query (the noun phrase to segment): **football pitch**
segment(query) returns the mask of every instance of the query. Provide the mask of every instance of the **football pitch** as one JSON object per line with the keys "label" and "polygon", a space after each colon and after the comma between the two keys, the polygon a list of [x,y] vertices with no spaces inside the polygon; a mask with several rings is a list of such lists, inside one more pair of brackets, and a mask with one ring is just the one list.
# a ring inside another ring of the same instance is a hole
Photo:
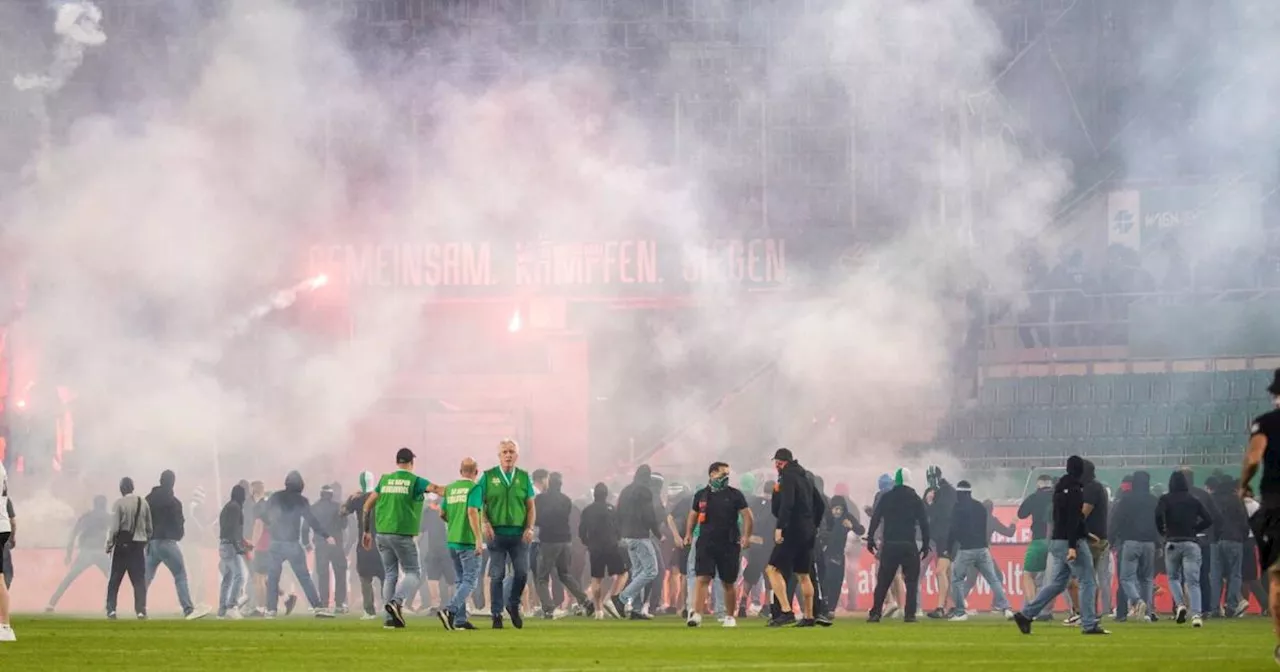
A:
{"label": "football pitch", "polygon": [[447,633],[434,618],[413,617],[404,631],[384,631],[379,621],[360,621],[350,617],[325,622],[302,617],[263,621],[171,620],[160,618],[144,622],[62,617],[20,617],[13,619],[19,642],[0,645],[0,670],[221,670],[314,670],[435,669],[468,671],[705,670],[1026,670],[1084,668],[1092,672],[1103,670],[1274,670],[1270,625],[1266,619],[1211,620],[1199,631],[1167,620],[1156,624],[1103,622],[1114,633],[1109,637],[1086,637],[1057,623],[1037,623],[1032,636],[1022,636],[1012,623],[986,616],[963,623],[938,622],[865,624],[860,617],[848,616],[829,629],[767,629],[759,618],[743,619],[735,630],[720,627],[712,618],[695,630],[673,616],[646,623],[568,619],[551,622],[528,619],[523,630],[490,631],[487,619],[476,619],[479,631]]}

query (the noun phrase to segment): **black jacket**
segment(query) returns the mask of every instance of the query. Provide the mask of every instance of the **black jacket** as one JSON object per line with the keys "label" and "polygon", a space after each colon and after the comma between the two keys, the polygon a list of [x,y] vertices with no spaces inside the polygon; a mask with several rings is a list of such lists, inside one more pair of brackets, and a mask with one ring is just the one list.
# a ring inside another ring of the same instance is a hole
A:
{"label": "black jacket", "polygon": [[[341,546],[345,546],[345,533],[347,525],[341,506],[332,491],[322,491],[319,500],[311,505],[311,512],[314,518],[319,524],[319,528],[329,532],[331,541]],[[303,527],[302,539],[304,544],[310,543],[311,529],[310,524]],[[424,517],[429,514],[424,512]]]}
{"label": "black jacket", "polygon": [[[950,530],[954,508],[957,500],[957,493],[954,487],[944,478],[939,480],[932,504],[928,506],[929,525],[934,538],[945,542],[950,536]],[[943,546],[939,552],[946,555],[950,550],[950,546]]]}
{"label": "black jacket", "polygon": [[1160,498],[1156,508],[1155,519],[1157,527],[1168,542],[1196,541],[1196,536],[1212,526],[1212,516],[1206,508],[1190,491],[1185,473],[1176,470],[1170,477],[1169,492]]}
{"label": "black jacket", "polygon": [[[849,533],[860,536],[866,533],[859,520],[856,510],[850,509],[848,502],[843,496],[836,495],[830,499],[829,504],[832,509],[838,506],[842,508],[842,514],[837,517],[833,513],[827,517],[824,527],[824,539],[822,545],[828,558],[834,561],[843,561]],[[844,526],[845,521],[849,522],[849,527]]]}
{"label": "black jacket", "polygon": [[245,492],[243,486],[237,485],[232,488],[229,500],[221,510],[219,517],[219,541],[233,544],[239,552],[244,553],[245,529],[243,507],[245,499]]}
{"label": "black jacket", "polygon": [[1070,548],[1074,548],[1080,539],[1087,539],[1084,516],[1082,511],[1083,501],[1083,485],[1084,461],[1076,455],[1067,460],[1067,473],[1059,479],[1055,487],[1053,498],[1053,522],[1052,539],[1067,541]]}
{"label": "black jacket", "polygon": [[790,461],[779,474],[771,504],[771,510],[776,520],[776,528],[783,531],[784,538],[789,534],[805,538],[812,538],[822,517],[824,504],[821,495],[814,486],[806,470],[797,461]]}
{"label": "black jacket", "polygon": [[551,483],[546,491],[536,496],[535,501],[535,508],[537,512],[536,524],[539,529],[539,540],[543,543],[570,543],[573,539],[569,521],[573,506],[570,498],[562,493],[559,484]]}
{"label": "black jacket", "polygon": [[930,522],[922,499],[910,486],[898,485],[881,495],[875,505],[867,533],[873,544],[876,533],[883,521],[884,526],[882,535],[883,543],[916,543],[918,527],[921,548],[928,548],[930,536]]}
{"label": "black jacket", "polygon": [[618,523],[621,537],[627,539],[647,539],[651,536],[662,539],[662,531],[655,510],[654,495],[650,489],[651,473],[648,466],[643,465],[637,469],[632,483],[625,487],[619,495],[617,506]]}
{"label": "black jacket", "polygon": [[1230,482],[1218,487],[1212,495],[1219,518],[1216,522],[1217,541],[1227,541],[1241,543],[1245,542],[1250,532],[1247,512],[1242,501],[1237,494],[1235,482]]}
{"label": "black jacket", "polygon": [[269,535],[273,543],[291,541],[300,543],[302,538],[302,524],[304,519],[318,535],[326,538],[330,537],[329,532],[323,527],[312,513],[309,500],[302,494],[304,484],[300,475],[296,472],[290,472],[285,481],[285,490],[272,493],[267,502],[267,523]]}
{"label": "black jacket", "polygon": [[1120,498],[1114,505],[1108,537],[1114,543],[1121,543],[1125,541],[1146,542],[1159,542],[1160,534],[1156,524],[1156,511],[1159,500],[1150,492],[1150,473],[1143,471],[1136,471],[1133,476],[1131,491]]}
{"label": "black jacket", "polygon": [[[375,545],[372,549],[365,550],[362,543],[355,543],[357,576],[368,578],[380,578],[385,576],[385,570],[381,560],[380,554]],[[358,541],[365,531],[364,526],[364,516],[360,514],[370,493],[360,492],[351,496],[343,506],[343,512],[349,515],[353,513],[357,515],[351,516],[353,531],[356,535]],[[371,516],[370,523],[374,522]],[[371,533],[375,530],[367,530]]]}
{"label": "black jacket", "polygon": [[1217,507],[1211,495],[1205,490],[1194,485],[1194,474],[1187,473],[1186,477],[1188,488],[1192,496],[1198,500],[1209,514],[1211,522],[1210,526],[1202,531],[1197,535],[1199,543],[1211,543],[1216,540],[1216,524],[1220,517]]}
{"label": "black jacket", "polygon": [[990,535],[988,529],[989,514],[981,502],[973,499],[970,492],[959,491],[951,519],[950,538],[944,546],[948,548],[958,545],[960,550],[975,550],[989,547]]}
{"label": "black jacket", "polygon": [[600,483],[595,489],[593,502],[582,511],[577,534],[583,545],[592,550],[609,550],[616,549],[621,540],[616,512],[613,506],[607,502],[608,494],[607,487]]}
{"label": "black jacket", "polygon": [[175,496],[172,486],[155,486],[150,493],[145,497],[151,511],[153,526],[152,540],[164,540],[181,541],[184,536],[185,521],[181,502]]}

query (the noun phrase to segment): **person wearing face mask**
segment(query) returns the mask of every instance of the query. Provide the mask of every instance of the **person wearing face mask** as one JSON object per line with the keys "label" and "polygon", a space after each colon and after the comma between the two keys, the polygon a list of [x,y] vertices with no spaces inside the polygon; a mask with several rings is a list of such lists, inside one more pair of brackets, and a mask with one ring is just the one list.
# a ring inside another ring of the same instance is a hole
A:
{"label": "person wearing face mask", "polygon": [[1065,474],[1058,480],[1053,493],[1053,529],[1049,552],[1054,561],[1054,569],[1049,580],[1035,598],[1013,615],[1020,632],[1026,635],[1031,634],[1033,620],[1067,588],[1069,580],[1074,576],[1080,583],[1082,600],[1081,633],[1087,635],[1109,635],[1108,631],[1100,627],[1096,610],[1096,583],[1084,524],[1083,493],[1084,459],[1073,454],[1067,461]]}
{"label": "person wearing face mask", "polygon": [[[1280,410],[1274,409],[1254,419],[1250,429],[1250,440],[1244,458],[1238,494],[1245,501],[1254,499],[1252,485],[1254,477],[1261,471],[1258,487],[1259,507],[1250,517],[1250,528],[1256,542],[1258,559],[1268,578],[1268,601],[1274,633],[1280,640]],[[1274,407],[1280,407],[1280,370],[1277,370],[1267,391]],[[1276,662],[1280,664],[1280,644],[1273,653]]]}
{"label": "person wearing face mask", "polygon": [[834,612],[838,606],[844,585],[846,549],[850,532],[859,537],[866,533],[855,512],[851,509],[845,497],[837,495],[832,497],[829,503],[830,514],[826,519],[824,527],[825,540],[823,546],[825,552],[822,560],[825,570],[824,577],[825,585],[822,592],[826,599],[828,612]]}
{"label": "person wearing face mask", "polygon": [[174,489],[176,478],[173,471],[165,470],[160,477],[160,483],[145,497],[152,514],[154,532],[146,547],[146,576],[149,587],[153,580],[161,563],[169,570],[175,582],[178,599],[185,618],[192,620],[202,618],[210,612],[208,608],[193,605],[190,595],[185,561],[180,544],[185,534],[185,520],[182,504],[175,496]]}
{"label": "person wearing face mask", "polygon": [[[931,532],[924,502],[911,486],[910,473],[905,467],[895,473],[893,488],[879,497],[872,513],[867,534],[867,548],[879,561],[872,606],[868,618],[868,623],[877,623],[881,620],[885,599],[900,569],[905,581],[904,623],[916,623],[921,562],[929,553]],[[883,537],[877,537],[883,523]]]}
{"label": "person wearing face mask", "polygon": [[[356,571],[359,582],[364,614],[360,620],[374,620],[378,617],[375,611],[375,592],[380,592],[385,573],[380,554],[376,548],[367,548],[361,543],[355,545]],[[355,514],[357,537],[363,539],[364,534],[376,534],[376,521],[367,519],[358,513],[364,511],[364,505],[379,481],[372,471],[362,471],[358,480],[358,491],[351,496],[342,507],[342,515]]]}
{"label": "person wearing face mask", "polygon": [[240,619],[241,615],[237,605],[246,580],[243,556],[252,548],[250,543],[245,537],[243,506],[246,498],[245,488],[238,484],[233,487],[228,501],[221,510],[219,517],[219,569],[221,580],[219,595],[218,618]]}
{"label": "person wearing face mask", "polygon": [[928,488],[934,491],[932,502],[928,508],[931,532],[938,545],[935,549],[935,565],[934,569],[938,584],[939,602],[936,608],[927,614],[929,618],[939,619],[948,617],[948,610],[952,597],[950,588],[951,568],[956,548],[947,545],[953,537],[950,532],[951,520],[957,497],[955,487],[944,478],[940,466],[932,465],[926,471]]}
{"label": "person wearing face mask", "polygon": [[[323,529],[331,532],[331,537],[327,539],[317,536],[314,546],[315,575],[320,603],[325,608],[329,607],[331,581],[334,592],[333,606],[338,613],[345,613],[347,609],[347,574],[348,566],[345,551],[346,518],[339,503],[340,495],[332,484],[325,484],[320,491],[320,499],[311,506],[312,513]],[[311,526],[303,526],[303,545],[310,545]]]}
{"label": "person wearing face mask", "polygon": [[[777,524],[775,530],[775,544],[766,571],[774,596],[774,613],[769,623],[769,627],[781,627],[793,624],[797,627],[813,627],[817,625],[815,590],[812,582],[813,552],[818,524],[822,518],[824,503],[805,470],[787,448],[779,448],[772,457],[778,474],[771,505]],[[793,572],[796,576],[805,618],[798,620],[792,612],[790,601],[782,602],[788,592],[786,588],[787,578]]]}
{"label": "person wearing face mask", "polygon": [[1160,540],[1155,517],[1158,501],[1150,490],[1150,474],[1145,471],[1135,471],[1131,479],[1129,492],[1120,498],[1114,506],[1110,527],[1110,538],[1120,543],[1120,556],[1119,569],[1121,586],[1129,603],[1128,615],[1141,620],[1156,621],[1158,617],[1153,606],[1156,547]]}
{"label": "person wearing face mask", "polygon": [[[702,618],[700,609],[706,602],[712,579],[718,578],[722,582],[726,597],[725,604],[737,604],[736,585],[741,567],[741,551],[749,546],[753,520],[746,498],[741,491],[729,485],[730,466],[722,462],[713,462],[708,469],[708,487],[698,492],[694,499],[690,513],[686,521],[685,540],[692,538],[695,523],[700,529],[700,534],[694,546],[696,589],[687,622],[691,628],[700,625]],[[730,612],[725,615],[722,624],[725,628],[737,627],[734,615]]]}
{"label": "person wearing face mask", "polygon": [[267,512],[270,541],[268,552],[267,601],[266,618],[275,618],[280,592],[280,584],[284,563],[289,564],[310,604],[313,615],[319,618],[332,618],[334,614],[322,608],[318,593],[312,580],[301,541],[302,526],[304,519],[318,535],[326,539],[330,538],[330,533],[322,527],[312,512],[309,500],[303,494],[305,484],[299,471],[291,471],[286,476],[284,490],[273,493],[267,500]]}
{"label": "person wearing face mask", "polygon": [[104,577],[109,576],[110,558],[102,549],[101,543],[110,525],[110,517],[107,507],[107,497],[99,495],[94,497],[91,509],[78,519],[72,531],[66,550],[64,564],[69,565],[68,571],[51,597],[45,611],[52,614],[55,610],[58,602],[65,592],[84,571],[95,567],[103,573]]}
{"label": "person wearing face mask", "polygon": [[970,483],[962,480],[956,486],[957,500],[952,519],[950,545],[958,549],[953,565],[952,582],[954,611],[950,618],[951,621],[965,621],[968,617],[965,607],[966,576],[971,568],[976,568],[977,572],[988,582],[992,591],[994,609],[1011,619],[1013,614],[989,548],[990,542],[989,519],[991,515],[983,505],[972,497]]}
{"label": "person wearing face mask", "polygon": [[1159,498],[1155,515],[1159,531],[1165,540],[1167,573],[1175,605],[1176,621],[1180,625],[1187,621],[1188,611],[1183,589],[1185,584],[1190,601],[1190,611],[1194,628],[1202,627],[1201,606],[1202,594],[1199,583],[1202,558],[1201,546],[1197,542],[1197,537],[1213,525],[1213,516],[1191,492],[1186,475],[1181,471],[1173,471],[1169,481],[1169,493]]}
{"label": "person wearing face mask", "polygon": [[[597,483],[593,490],[593,502],[584,509],[579,521],[578,536],[588,551],[591,582],[589,592],[597,607],[594,616],[597,620],[603,620],[606,613],[615,618],[623,618],[623,613],[616,606],[612,593],[620,587],[618,577],[625,573],[625,568],[617,512],[608,500],[609,490],[605,483]],[[609,587],[604,588],[605,578],[611,579]]]}

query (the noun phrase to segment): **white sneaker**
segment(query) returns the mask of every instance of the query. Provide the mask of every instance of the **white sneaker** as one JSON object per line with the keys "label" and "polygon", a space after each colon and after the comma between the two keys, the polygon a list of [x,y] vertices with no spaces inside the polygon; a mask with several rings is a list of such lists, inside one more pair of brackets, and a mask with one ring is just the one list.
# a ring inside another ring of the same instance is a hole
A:
{"label": "white sneaker", "polygon": [[606,618],[605,611],[602,609],[597,609],[593,617],[594,620],[605,620]]}
{"label": "white sneaker", "polygon": [[736,621],[735,617],[731,616],[726,616],[722,621],[722,627],[727,628],[736,628]]}
{"label": "white sneaker", "polygon": [[1202,618],[1198,615],[1192,618],[1192,624],[1193,628],[1202,628],[1203,624]]}
{"label": "white sneaker", "polygon": [[6,625],[4,626],[0,626],[0,642],[12,642],[17,641],[16,635],[12,627]]}
{"label": "white sneaker", "polygon": [[1062,621],[1063,625],[1067,627],[1072,627],[1076,626],[1080,624],[1081,618],[1079,614],[1072,614],[1067,618]]}
{"label": "white sneaker", "polygon": [[310,611],[315,618],[326,619],[330,619],[335,618],[335,614],[327,609],[319,608],[312,608]]}
{"label": "white sneaker", "polygon": [[641,615],[647,617],[651,617],[651,616],[648,604],[646,603],[641,610]]}
{"label": "white sneaker", "polygon": [[1009,609],[1005,609],[1001,613],[1006,620],[1013,620],[1014,616],[1013,610]]}
{"label": "white sneaker", "polygon": [[244,617],[239,610],[234,609],[227,612],[227,618],[231,620],[240,620]]}
{"label": "white sneaker", "polygon": [[747,610],[749,615],[753,617],[758,616],[763,609],[763,607],[759,605],[752,604]]}
{"label": "white sneaker", "polygon": [[361,616],[360,620],[365,621],[372,620],[376,620],[379,615],[366,613]]}
{"label": "white sneaker", "polygon": [[188,614],[184,616],[187,621],[202,619],[210,613],[210,608],[206,606],[200,606],[195,608]]}
{"label": "white sneaker", "polygon": [[701,624],[702,620],[702,615],[696,612],[689,615],[687,622],[687,627],[697,627]]}
{"label": "white sneaker", "polygon": [[553,613],[553,619],[558,620],[567,617],[571,613],[562,608],[557,608]]}
{"label": "white sneaker", "polygon": [[1237,618],[1243,617],[1247,612],[1250,606],[1250,602],[1246,599],[1239,602],[1231,615],[1232,617]]}
{"label": "white sneaker", "polygon": [[969,617],[968,613],[958,613],[958,614],[951,616],[948,620],[952,622],[962,622],[967,621]]}

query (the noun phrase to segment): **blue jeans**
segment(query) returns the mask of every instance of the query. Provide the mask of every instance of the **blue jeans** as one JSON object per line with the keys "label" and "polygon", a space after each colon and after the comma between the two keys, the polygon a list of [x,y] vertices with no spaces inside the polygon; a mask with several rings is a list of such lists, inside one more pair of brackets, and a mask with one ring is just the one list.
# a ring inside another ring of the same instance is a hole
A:
{"label": "blue jeans", "polygon": [[[383,585],[383,599],[388,603],[395,602],[402,604],[411,596],[416,594],[421,584],[421,573],[417,546],[413,537],[393,534],[377,534],[375,538],[377,548],[385,571]],[[404,580],[400,580],[400,571],[404,572]]]}
{"label": "blue jeans", "polygon": [[245,564],[235,545],[231,543],[223,542],[219,546],[219,571],[221,578],[218,609],[218,616],[225,616],[227,611],[236,609],[239,596],[245,584]]}
{"label": "blue jeans", "polygon": [[480,561],[477,552],[471,549],[463,550],[450,549],[449,552],[458,580],[455,591],[448,606],[453,616],[453,621],[456,626],[467,622],[467,613],[466,604],[467,600],[478,585],[478,576]]}
{"label": "blue jeans", "polygon": [[1184,582],[1190,595],[1190,609],[1192,616],[1201,614],[1201,599],[1200,576],[1202,557],[1200,546],[1193,540],[1167,543],[1165,554],[1166,568],[1171,592],[1176,608],[1185,606],[1186,599],[1182,590]]}
{"label": "blue jeans", "polygon": [[1141,601],[1150,609],[1154,609],[1153,598],[1154,564],[1156,547],[1154,542],[1125,541],[1122,546],[1119,564],[1122,584],[1127,599],[1131,602]]}
{"label": "blue jeans", "polygon": [[990,585],[993,596],[993,608],[999,611],[1009,610],[1010,606],[999,575],[989,548],[960,550],[952,562],[952,575],[951,586],[954,608],[958,613],[965,612],[966,578],[971,569],[975,569]]}
{"label": "blue jeans", "polygon": [[1226,615],[1231,616],[1241,599],[1241,591],[1243,548],[1243,543],[1232,541],[1218,541],[1213,546],[1214,557],[1211,566],[1211,583],[1210,587],[1211,603],[1205,606],[1206,611],[1215,612],[1219,610],[1222,597],[1223,577],[1226,576]]}
{"label": "blue jeans", "polygon": [[154,578],[158,567],[162,562],[169,570],[174,578],[179,602],[185,615],[194,609],[189,592],[188,579],[183,556],[177,541],[169,540],[152,540],[147,543],[146,550],[146,580],[149,588]]}
{"label": "blue jeans", "polygon": [[[686,576],[687,576],[687,610],[692,611],[696,583],[695,566],[696,549],[691,547],[688,557]],[[717,619],[726,615],[725,594],[723,584],[717,572],[715,579],[711,583],[714,611]]]}
{"label": "blue jeans", "polygon": [[1081,601],[1079,606],[1082,631],[1098,627],[1098,616],[1096,608],[1096,592],[1097,588],[1091,554],[1087,541],[1083,539],[1078,540],[1075,547],[1076,557],[1074,561],[1067,562],[1068,541],[1055,539],[1049,541],[1049,554],[1053,561],[1050,565],[1052,571],[1038,595],[1021,609],[1021,613],[1026,617],[1033,620],[1064,592],[1071,578],[1075,578],[1079,584]]}
{"label": "blue jeans", "polygon": [[624,539],[623,542],[627,549],[631,565],[631,581],[619,597],[624,604],[635,602],[637,609],[639,605],[638,598],[649,584],[657,578],[657,563],[656,550],[652,542],[647,539]]}
{"label": "blue jeans", "polygon": [[308,568],[306,553],[299,541],[280,541],[272,540],[269,547],[267,581],[267,611],[273,614],[277,611],[280,581],[284,563],[288,562],[299,583],[304,594],[312,608],[320,608],[319,597]]}
{"label": "blue jeans", "polygon": [[[529,548],[520,536],[495,535],[488,545],[489,556],[490,606],[491,616],[500,617],[504,606],[510,609],[519,610],[521,599],[528,580],[528,558]],[[513,576],[510,591],[504,591],[504,582],[508,561],[512,566]],[[499,596],[505,596],[506,605]]]}

